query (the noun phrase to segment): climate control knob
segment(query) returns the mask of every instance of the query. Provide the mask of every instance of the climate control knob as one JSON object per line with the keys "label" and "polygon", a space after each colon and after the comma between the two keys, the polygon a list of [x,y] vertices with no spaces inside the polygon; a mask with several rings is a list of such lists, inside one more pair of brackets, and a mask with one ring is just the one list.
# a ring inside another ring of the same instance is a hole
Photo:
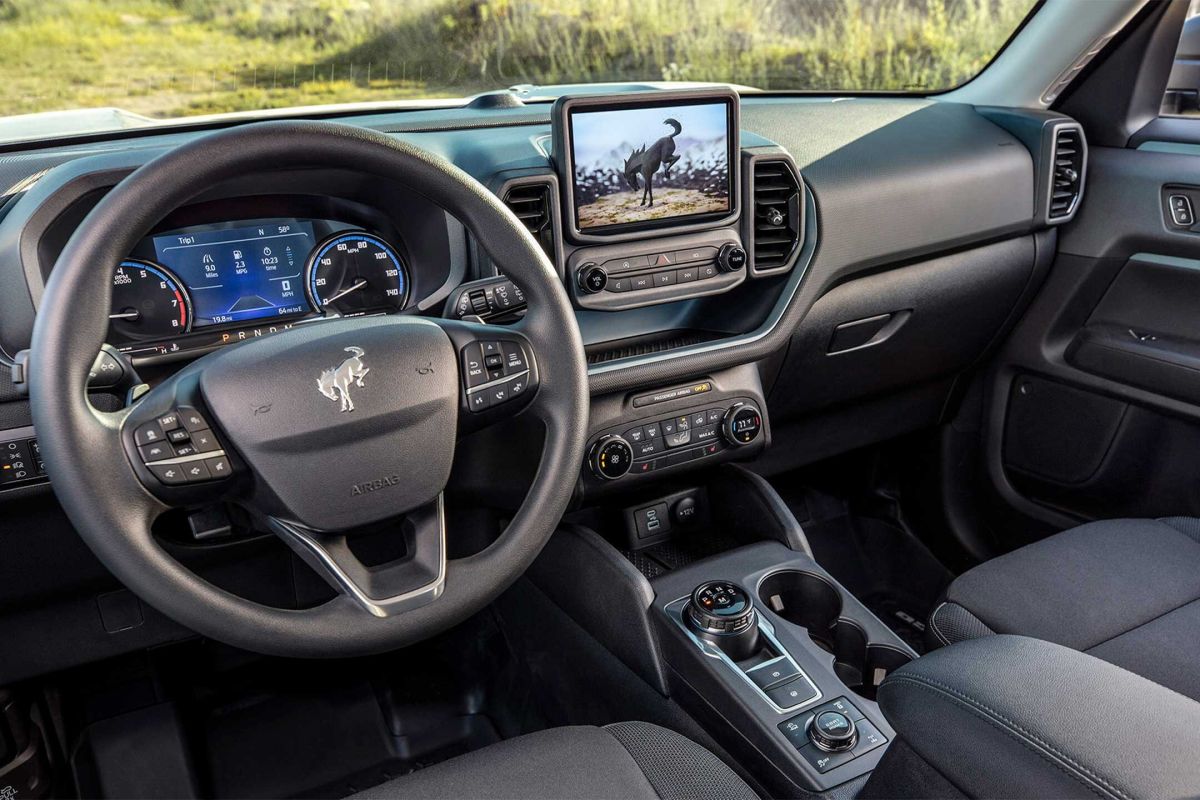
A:
{"label": "climate control knob", "polygon": [[730,407],[725,413],[722,423],[722,435],[729,444],[736,447],[746,446],[755,441],[761,433],[763,425],[763,419],[760,410],[752,404],[746,403],[737,403]]}
{"label": "climate control knob", "polygon": [[586,293],[598,293],[606,288],[608,280],[608,276],[606,270],[600,266],[592,265],[586,265],[578,272],[580,289]]}
{"label": "climate control knob", "polygon": [[739,245],[731,243],[727,243],[721,247],[717,259],[719,268],[725,272],[733,272],[741,270],[746,266],[747,260],[747,254],[744,248]]}
{"label": "climate control knob", "polygon": [[631,446],[623,437],[616,435],[607,435],[598,440],[592,448],[589,457],[589,465],[596,476],[604,480],[616,480],[627,474],[631,470],[634,454]]}

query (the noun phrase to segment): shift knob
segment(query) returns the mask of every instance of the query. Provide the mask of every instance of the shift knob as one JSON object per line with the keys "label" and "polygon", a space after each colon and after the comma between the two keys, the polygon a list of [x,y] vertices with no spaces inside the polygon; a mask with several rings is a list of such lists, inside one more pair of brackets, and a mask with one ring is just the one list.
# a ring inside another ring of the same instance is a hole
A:
{"label": "shift knob", "polygon": [[749,596],[741,587],[730,581],[719,580],[702,583],[693,591],[687,609],[687,619],[693,630],[706,640],[714,644],[735,662],[748,658],[758,650],[758,634],[757,615]]}

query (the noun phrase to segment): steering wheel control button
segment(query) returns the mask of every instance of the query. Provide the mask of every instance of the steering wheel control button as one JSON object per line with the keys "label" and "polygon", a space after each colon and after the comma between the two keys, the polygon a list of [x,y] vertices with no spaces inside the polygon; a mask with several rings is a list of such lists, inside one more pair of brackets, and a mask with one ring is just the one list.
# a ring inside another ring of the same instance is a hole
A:
{"label": "steering wheel control button", "polygon": [[203,462],[207,468],[211,478],[216,479],[226,477],[232,473],[232,468],[227,457],[223,455],[205,459]]}
{"label": "steering wheel control button", "polygon": [[725,413],[722,428],[725,439],[735,447],[749,445],[760,435],[763,426],[762,415],[758,408],[750,404],[744,403],[738,403],[733,406]]}
{"label": "steering wheel control button", "polygon": [[213,452],[222,449],[214,434],[208,430],[200,430],[191,434],[190,439],[190,443],[195,449],[195,453],[202,453]]}
{"label": "steering wheel control button", "polygon": [[149,464],[148,467],[152,474],[162,483],[166,485],[181,485],[187,482],[187,478],[182,465],[176,464]]}
{"label": "steering wheel control button", "polygon": [[508,375],[513,375],[528,370],[529,366],[523,349],[520,344],[513,342],[502,342],[502,348],[503,352],[505,373]]}
{"label": "steering wheel control button", "polygon": [[205,481],[209,480],[211,477],[207,467],[203,461],[191,461],[180,465],[184,472],[186,482],[191,483]]}
{"label": "steering wheel control button", "polygon": [[166,437],[157,421],[144,424],[136,428],[134,438],[137,445],[141,446],[163,442]]}
{"label": "steering wheel control button", "polygon": [[179,414],[175,412],[171,412],[158,417],[157,422],[163,431],[171,431],[182,427]]}
{"label": "steering wheel control button", "polygon": [[482,385],[488,381],[488,376],[485,369],[480,343],[471,343],[462,350],[462,370],[467,388],[471,388]]}
{"label": "steering wheel control button", "polygon": [[190,432],[206,429],[210,427],[205,419],[196,409],[182,405],[178,410],[178,417],[184,428]]}
{"label": "steering wheel control button", "polygon": [[178,429],[167,431],[166,436],[167,440],[174,444],[185,442],[191,438],[191,434],[186,429],[178,428]]}
{"label": "steering wheel control button", "polygon": [[788,658],[781,656],[773,660],[766,662],[747,671],[747,675],[755,685],[762,689],[766,690],[797,678],[800,674],[798,669]]}
{"label": "steering wheel control button", "polygon": [[801,678],[797,678],[788,682],[765,691],[768,697],[776,706],[785,709],[797,707],[818,697],[819,693],[808,681]]}
{"label": "steering wheel control button", "polygon": [[593,447],[589,459],[591,468],[596,476],[606,480],[616,480],[627,474],[631,468],[634,458],[632,447],[624,438],[614,435],[609,435],[598,440]]}
{"label": "steering wheel control button", "polygon": [[165,442],[162,442],[157,444],[145,445],[138,448],[143,462],[150,462],[164,460],[174,457],[176,454],[173,448]]}

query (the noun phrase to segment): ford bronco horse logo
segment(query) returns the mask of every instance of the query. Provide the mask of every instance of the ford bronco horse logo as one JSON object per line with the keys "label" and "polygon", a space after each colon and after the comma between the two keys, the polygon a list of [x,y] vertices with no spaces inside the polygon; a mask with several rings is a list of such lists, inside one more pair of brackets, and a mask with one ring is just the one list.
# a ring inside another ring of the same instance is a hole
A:
{"label": "ford bronco horse logo", "polygon": [[354,411],[354,405],[350,396],[350,387],[352,383],[359,387],[364,387],[363,379],[370,370],[363,363],[362,358],[366,353],[361,347],[352,346],[343,349],[352,355],[347,358],[337,367],[326,369],[317,380],[319,392],[331,400],[340,401],[342,412]]}

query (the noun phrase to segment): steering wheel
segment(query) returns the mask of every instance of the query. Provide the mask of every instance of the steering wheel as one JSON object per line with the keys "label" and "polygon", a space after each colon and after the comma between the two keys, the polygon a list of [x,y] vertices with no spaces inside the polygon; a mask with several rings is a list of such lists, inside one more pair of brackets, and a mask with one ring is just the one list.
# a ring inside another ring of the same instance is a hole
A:
{"label": "steering wheel", "polygon": [[[482,608],[522,574],[543,547],[568,505],[584,455],[588,401],[585,355],[571,305],[554,269],[531,235],[493,194],[447,160],[374,131],[327,122],[269,122],[246,125],[198,138],[152,160],[125,178],[88,214],[62,251],[45,288],[32,339],[29,373],[33,417],[47,471],[62,506],[90,548],[116,577],[153,607],[203,635],[249,650],[293,657],[342,657],[396,649],[449,627]],[[217,350],[189,365],[119,413],[100,412],[87,401],[87,375],[108,330],[113,268],[161,218],[215,185],[264,168],[340,168],[395,181],[437,204],[460,220],[528,298],[528,314],[509,328],[410,316],[345,318],[317,321]],[[307,610],[280,609],[255,603],[206,582],[167,553],[150,528],[167,509],[236,501],[291,547],[338,591],[332,600]],[[524,502],[503,534],[487,548],[466,558],[447,559],[442,499],[459,438],[519,413],[533,415],[545,428],[541,461]],[[352,552],[353,531],[389,525],[405,541],[405,557],[369,567]]]}

